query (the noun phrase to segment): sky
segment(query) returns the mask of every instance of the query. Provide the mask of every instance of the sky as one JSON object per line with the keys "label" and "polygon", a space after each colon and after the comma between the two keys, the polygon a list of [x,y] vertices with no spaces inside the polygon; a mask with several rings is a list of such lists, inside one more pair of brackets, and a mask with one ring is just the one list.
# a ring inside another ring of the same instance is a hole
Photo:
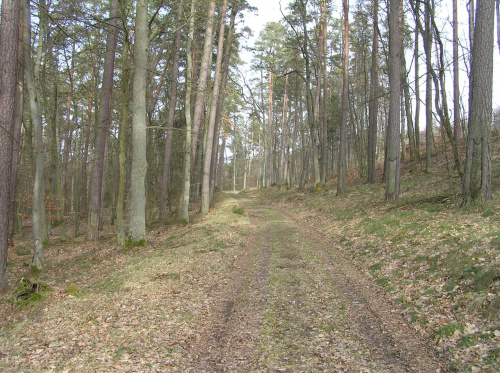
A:
{"label": "sky", "polygon": [[[282,17],[280,10],[280,0],[247,0],[250,5],[258,8],[258,12],[245,12],[245,25],[249,26],[254,31],[254,36],[248,41],[248,45],[252,46],[255,41],[258,37],[259,33],[267,22],[280,21]],[[500,108],[500,53],[496,39],[497,30],[495,25],[494,67],[493,102],[493,109]],[[459,38],[468,32],[468,22],[466,14],[465,0],[458,0],[459,14],[459,21],[461,29],[459,33]],[[466,72],[462,69],[460,72],[462,84],[462,92],[467,90],[468,83],[466,80]],[[250,53],[243,53],[242,58],[250,63],[252,58]],[[337,10],[341,9],[341,0],[333,0]],[[449,106],[452,108],[452,91],[448,93]],[[281,0],[283,10],[290,0]],[[447,80],[452,85],[452,76]],[[421,70],[425,66],[421,62]],[[464,96],[463,100],[468,101],[468,94],[467,99]],[[467,106],[467,102],[463,103]],[[423,51],[422,43],[421,50]],[[351,0],[351,3],[355,2]]]}

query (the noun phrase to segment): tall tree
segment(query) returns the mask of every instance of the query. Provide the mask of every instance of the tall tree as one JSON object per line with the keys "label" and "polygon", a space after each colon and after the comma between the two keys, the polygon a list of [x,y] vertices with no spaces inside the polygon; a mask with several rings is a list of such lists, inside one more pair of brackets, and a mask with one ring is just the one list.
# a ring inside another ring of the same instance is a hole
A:
{"label": "tall tree", "polygon": [[220,14],[220,23],[216,62],[214,78],[208,126],[206,131],[207,137],[206,135],[205,153],[203,167],[202,194],[201,213],[204,214],[208,213],[210,205],[210,192],[212,155],[215,124],[217,113],[217,105],[219,102],[219,97],[222,78],[222,66],[226,18],[228,0],[224,0]]}
{"label": "tall tree", "polygon": [[[198,83],[192,124],[189,134],[186,134],[186,142],[188,138],[191,143],[191,152],[188,164],[185,154],[184,181],[182,195],[182,219],[189,220],[188,214],[190,185],[190,178],[192,165],[191,164],[195,159],[196,151],[198,144],[198,138],[202,120],[204,114],[208,75],[212,53],[214,16],[215,14],[215,1],[210,1],[207,13],[207,19],[203,52]],[[191,109],[186,106],[186,111]],[[187,79],[193,79],[189,75]],[[195,16],[192,13],[191,17]]]}
{"label": "tall tree", "polygon": [[172,66],[171,80],[169,92],[170,93],[167,123],[166,140],[164,152],[164,159],[162,176],[161,193],[159,212],[159,218],[164,221],[167,217],[166,206],[170,181],[172,149],[174,128],[175,111],[177,99],[177,91],[179,67],[180,53],[181,29],[183,21],[183,0],[179,1],[177,16],[177,21],[174,45],[174,58]]}
{"label": "tall tree", "polygon": [[378,41],[379,37],[378,32],[378,0],[373,0],[373,24],[371,73],[370,87],[369,110],[368,148],[368,182],[374,183],[376,178],[376,156],[377,134],[378,102],[378,88],[379,84],[378,79]]}
{"label": "tall tree", "polygon": [[101,205],[102,197],[105,156],[105,151],[111,123],[111,105],[114,77],[114,65],[118,35],[117,23],[119,14],[118,11],[118,0],[112,0],[111,5],[109,26],[107,31],[106,48],[103,76],[101,104],[99,110],[99,118],[97,122],[97,133],[95,151],[90,183],[89,208],[87,221],[86,236],[87,240],[97,240],[98,234],[101,216]]}
{"label": "tall tree", "polygon": [[[16,194],[19,190],[17,186],[18,175],[19,152],[21,148],[21,140],[24,105],[24,97],[23,93],[24,87],[23,39],[21,36],[18,43],[19,47],[18,52],[18,83],[16,89],[16,102],[14,127],[11,176],[11,184],[10,191],[11,201],[9,214],[10,226],[9,239],[12,240],[17,229],[21,227],[19,216],[16,212],[16,208],[19,204]],[[23,34],[23,25],[22,16],[21,18],[19,34]]]}
{"label": "tall tree", "polygon": [[44,210],[44,200],[43,196],[44,186],[44,159],[42,125],[42,116],[41,116],[39,95],[35,79],[34,68],[34,63],[31,54],[31,33],[30,10],[29,0],[23,0],[23,18],[24,62],[26,83],[29,95],[30,109],[35,145],[35,170],[33,187],[32,210],[32,215],[34,246],[32,265],[38,269],[42,269],[45,263],[44,258],[44,251],[43,222],[45,221]]}
{"label": "tall tree", "polygon": [[20,2],[15,0],[3,0],[1,7],[0,42],[2,49],[2,53],[0,53],[0,85],[0,291],[7,290],[9,286],[6,274],[8,242],[9,207],[12,196],[10,195],[11,183],[16,181],[10,179],[12,158],[16,94],[18,63],[18,48],[19,32],[20,10]]}
{"label": "tall tree", "polygon": [[460,113],[460,101],[459,78],[459,57],[458,50],[459,46],[458,33],[458,9],[457,0],[453,0],[453,87],[454,119],[453,127],[454,129],[454,136],[456,141],[460,140],[461,136]]}
{"label": "tall tree", "polygon": [[[414,118],[415,128],[415,148],[417,160],[421,159],[420,158],[420,107],[420,87],[419,56],[419,31],[416,26],[414,39],[415,41],[415,48],[414,55],[415,67],[414,71],[415,75],[414,81],[415,91],[415,114]],[[419,14],[420,2],[417,0],[414,15],[417,22],[419,22]]]}
{"label": "tall tree", "polygon": [[389,5],[389,78],[390,92],[389,115],[387,130],[385,171],[386,183],[386,189],[385,196],[386,200],[397,200],[399,197],[400,181],[400,107],[401,103],[400,99],[401,63],[401,33],[399,21],[400,8],[401,4],[401,0],[390,0]]}
{"label": "tall tree", "polygon": [[[273,183],[274,168],[273,157],[273,103],[274,81],[274,76],[273,71],[269,63],[269,81],[268,100],[267,141],[267,155],[266,170],[267,168],[266,177],[266,181],[265,186],[270,188]],[[270,48],[269,54],[269,58],[270,62],[273,59],[274,51]]]}
{"label": "tall tree", "polygon": [[[127,177],[126,166],[126,140],[129,129],[130,79],[130,57],[129,53],[130,49],[129,31],[125,30],[123,43],[122,58],[122,71],[121,75],[122,87],[122,115],[118,131],[118,159],[119,167],[117,199],[116,204],[116,220],[117,224],[116,228],[117,236],[117,240],[120,245],[124,245],[126,241],[124,222],[125,194]],[[127,10],[128,0],[120,0],[120,11],[123,24],[126,25]]]}
{"label": "tall tree", "polygon": [[495,0],[482,0],[477,2],[472,53],[470,84],[469,113],[467,145],[463,184],[462,206],[466,206],[491,199],[491,145],[492,100],[493,70],[494,22]]}
{"label": "tall tree", "polygon": [[148,23],[148,0],[137,0],[136,7],[135,35],[134,52],[133,105],[132,128],[132,158],[130,200],[130,237],[133,243],[144,242],[146,239],[146,196],[145,179],[148,167],[146,154],[147,144],[146,138],[147,132],[147,120],[146,99],[148,64],[149,46]]}
{"label": "tall tree", "polygon": [[210,70],[210,64],[212,55],[213,39],[213,33],[215,10],[215,0],[211,0],[208,7],[207,16],[207,20],[205,32],[205,37],[199,75],[193,119],[192,138],[191,158],[194,161],[198,144],[198,139],[205,108],[208,75]]}
{"label": "tall tree", "polygon": [[192,46],[194,35],[194,16],[196,0],[191,0],[191,6],[189,26],[189,33],[186,48],[186,75],[185,79],[186,83],[185,94],[185,108],[186,130],[184,149],[182,181],[182,190],[178,212],[178,218],[188,222],[189,218],[190,182],[191,162],[192,132],[191,103],[191,99],[193,79],[193,65]]}
{"label": "tall tree", "polygon": [[344,55],[343,78],[342,101],[342,111],[340,131],[338,172],[337,195],[343,195],[346,191],[346,177],[347,159],[346,155],[347,139],[347,124],[348,106],[349,84],[349,20],[348,22],[349,7],[348,0],[343,0],[344,26]]}
{"label": "tall tree", "polygon": [[431,160],[431,156],[433,152],[434,145],[432,111],[432,68],[432,34],[431,21],[433,9],[432,8],[431,0],[426,0],[425,5],[425,17],[424,46],[426,61],[426,66],[427,70],[426,75],[426,149],[426,172],[430,172]]}
{"label": "tall tree", "polygon": [[290,74],[286,73],[285,80],[285,91],[283,101],[282,119],[281,130],[281,145],[279,163],[278,171],[279,183],[282,184],[286,183],[285,167],[286,161],[286,153],[287,143],[286,139],[287,135],[287,119],[288,97],[288,85],[289,75]]}
{"label": "tall tree", "polygon": [[321,182],[324,186],[327,178],[328,160],[328,91],[327,83],[328,85],[327,71],[327,4],[326,0],[321,1],[320,43],[320,51],[319,55],[320,61],[321,78],[317,77],[321,80],[322,95],[321,116],[322,128],[322,141],[321,146],[322,150],[321,161]]}

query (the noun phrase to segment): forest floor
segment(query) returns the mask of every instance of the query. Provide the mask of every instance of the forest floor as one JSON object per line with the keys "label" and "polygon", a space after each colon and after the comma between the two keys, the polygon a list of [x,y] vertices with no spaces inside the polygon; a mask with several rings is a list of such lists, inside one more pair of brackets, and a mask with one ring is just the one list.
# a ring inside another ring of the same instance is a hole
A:
{"label": "forest floor", "polygon": [[[0,370],[8,372],[121,372],[449,372],[491,372],[500,371],[500,200],[497,193],[491,203],[465,209],[459,209],[459,183],[446,173],[424,175],[418,173],[405,175],[399,203],[383,202],[383,185],[350,184],[348,194],[336,198],[333,185],[320,192],[271,189],[219,194],[216,205],[207,216],[194,216],[190,225],[151,225],[146,246],[124,249],[116,245],[112,231],[103,232],[98,242],[85,242],[83,237],[70,241],[52,240],[46,249],[47,268],[38,275],[29,274],[29,239],[18,238],[9,255],[8,271],[12,285],[22,277],[51,286],[36,302],[19,302],[15,293],[3,297],[0,307]],[[495,168],[495,189],[500,172]]]}

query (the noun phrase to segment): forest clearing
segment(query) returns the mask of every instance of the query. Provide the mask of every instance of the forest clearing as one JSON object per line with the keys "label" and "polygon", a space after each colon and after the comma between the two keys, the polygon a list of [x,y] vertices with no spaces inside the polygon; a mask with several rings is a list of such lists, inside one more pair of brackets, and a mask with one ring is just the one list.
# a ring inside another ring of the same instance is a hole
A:
{"label": "forest clearing", "polygon": [[441,173],[404,175],[402,199],[393,205],[382,202],[383,186],[355,182],[346,196],[336,197],[328,188],[320,192],[265,189],[220,194],[209,215],[195,215],[190,224],[155,225],[148,228],[150,238],[146,245],[124,249],[107,232],[96,242],[54,240],[46,249],[48,267],[37,276],[29,275],[30,239],[21,239],[9,255],[9,274],[13,280],[25,277],[51,286],[40,301],[29,302],[21,308],[15,298],[3,299],[1,311],[1,368],[6,371],[82,371],[277,372],[343,371],[348,372],[494,372],[500,368],[500,296],[500,233],[498,226],[500,203],[497,196],[488,204],[459,209],[459,181]]}

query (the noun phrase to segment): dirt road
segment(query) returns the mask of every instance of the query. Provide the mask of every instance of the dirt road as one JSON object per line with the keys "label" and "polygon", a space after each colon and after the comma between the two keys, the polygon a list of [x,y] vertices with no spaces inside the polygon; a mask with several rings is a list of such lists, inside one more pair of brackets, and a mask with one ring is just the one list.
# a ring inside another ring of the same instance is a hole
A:
{"label": "dirt road", "polygon": [[440,364],[431,348],[414,333],[397,310],[391,307],[377,288],[370,283],[336,249],[305,222],[296,220],[286,212],[258,205],[240,198],[238,202],[243,205],[250,219],[251,227],[246,243],[229,277],[220,291],[219,301],[212,315],[210,325],[191,348],[188,359],[183,361],[187,372],[255,372],[265,371],[288,372],[310,372],[317,371],[340,372],[440,372]]}
{"label": "dirt road", "polygon": [[[431,348],[413,332],[400,315],[384,298],[380,290],[351,265],[331,243],[309,225],[278,208],[265,206],[252,194],[227,194],[207,216],[194,219],[190,225],[159,226],[148,233],[148,245],[131,250],[113,246],[112,238],[93,244],[73,242],[50,246],[45,253],[49,267],[38,278],[54,287],[45,301],[20,310],[3,301],[0,308],[0,370],[8,372],[271,372],[431,372],[444,371]],[[26,268],[21,257],[9,266],[11,276],[19,278],[26,275]]]}

